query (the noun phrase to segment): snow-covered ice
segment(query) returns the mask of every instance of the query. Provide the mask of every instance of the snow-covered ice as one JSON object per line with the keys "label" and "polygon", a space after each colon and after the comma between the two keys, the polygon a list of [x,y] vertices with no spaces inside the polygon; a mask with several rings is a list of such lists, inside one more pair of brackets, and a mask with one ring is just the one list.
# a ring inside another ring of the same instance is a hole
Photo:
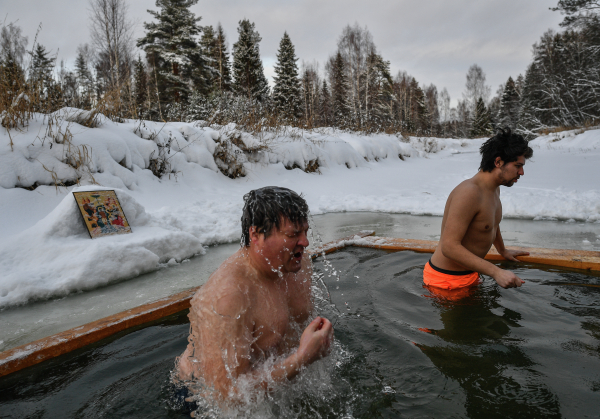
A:
{"label": "snow-covered ice", "polygon": [[[19,304],[35,299],[54,297],[126,279],[182,261],[204,251],[204,246],[239,241],[242,196],[252,189],[269,185],[288,187],[305,195],[313,214],[350,211],[368,211],[442,216],[446,198],[454,186],[475,174],[479,165],[478,149],[484,140],[417,138],[404,139],[393,135],[380,134],[366,136],[329,129],[306,131],[291,129],[261,136],[240,132],[233,125],[217,128],[203,127],[199,124],[146,122],[132,121],[116,123],[104,119],[98,128],[86,128],[72,121],[74,109],[65,109],[50,117],[37,116],[23,131],[0,132],[0,306]],[[574,220],[578,222],[600,223],[600,130],[568,131],[537,138],[531,142],[535,157],[525,165],[525,175],[513,188],[502,188],[504,217],[537,220]],[[70,192],[95,188],[115,189],[134,233],[90,240]],[[159,179],[148,170],[150,159],[160,154],[159,144],[165,148],[172,173]],[[224,153],[245,171],[246,177],[231,179],[220,172]],[[81,186],[54,188],[53,175],[65,180],[80,180]],[[77,170],[67,161],[86,153],[82,166]],[[306,173],[299,169],[317,163],[320,173]],[[91,184],[92,177],[100,186]]]}

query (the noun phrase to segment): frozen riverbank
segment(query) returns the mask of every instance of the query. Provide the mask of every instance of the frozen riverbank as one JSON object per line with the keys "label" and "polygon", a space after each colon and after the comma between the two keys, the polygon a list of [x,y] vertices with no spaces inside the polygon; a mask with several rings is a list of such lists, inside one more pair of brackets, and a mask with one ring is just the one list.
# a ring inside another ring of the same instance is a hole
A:
{"label": "frozen riverbank", "polygon": [[[42,149],[38,138],[45,128],[42,120],[34,121],[26,132],[11,132],[15,151],[10,151],[7,133],[1,134],[0,167],[0,238],[0,306],[19,304],[35,299],[55,297],[134,277],[158,269],[160,263],[176,263],[203,252],[203,246],[238,241],[240,234],[239,222],[243,194],[254,188],[271,185],[288,187],[304,194],[313,214],[350,211],[362,211],[441,216],[447,196],[455,185],[476,173],[479,162],[478,148],[483,140],[426,139],[412,138],[405,140],[389,135],[362,136],[330,130],[321,132],[296,132],[287,137],[259,138],[237,132],[231,126],[225,130],[198,127],[191,124],[145,125],[143,133],[135,122],[118,124],[107,121],[99,128],[85,128],[73,123],[69,127],[74,145],[89,147],[92,151],[88,174],[105,188],[115,188],[134,230],[132,235],[90,240],[79,219],[70,188],[39,186],[33,191],[15,187],[15,181],[44,184],[48,168],[68,174],[68,167],[61,166],[60,144]],[[525,167],[525,176],[513,188],[503,188],[502,196],[505,218],[596,223],[600,221],[600,174],[596,163],[600,155],[600,131],[592,130],[581,134],[567,132],[539,138],[533,141],[534,157]],[[246,176],[234,179],[225,176],[219,168],[222,147],[236,147],[231,138],[248,151],[236,153]],[[158,178],[147,168],[153,152],[170,139],[173,156],[170,164],[175,173]],[[593,250],[600,237],[586,237],[581,243],[581,249]],[[316,160],[321,173],[307,173],[301,170]],[[256,144],[266,144],[265,148],[257,149]],[[35,162],[45,162],[46,170]]]}

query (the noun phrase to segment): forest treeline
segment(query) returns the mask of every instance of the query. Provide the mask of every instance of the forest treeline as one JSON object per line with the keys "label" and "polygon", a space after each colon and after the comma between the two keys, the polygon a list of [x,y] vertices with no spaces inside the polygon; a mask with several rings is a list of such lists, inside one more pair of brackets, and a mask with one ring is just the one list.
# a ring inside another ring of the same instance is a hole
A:
{"label": "forest treeline", "polygon": [[289,125],[303,128],[332,127],[369,133],[380,132],[459,138],[490,136],[496,128],[507,126],[529,136],[545,131],[596,124],[600,116],[600,0],[560,0],[554,10],[565,15],[561,32],[547,31],[533,47],[533,57],[524,74],[509,78],[492,94],[483,70],[476,63],[468,69],[463,96],[453,108],[447,89],[422,84],[405,72],[391,73],[390,64],[377,48],[369,30],[356,24],[346,26],[337,40],[337,51],[324,63],[300,61],[288,32],[283,34],[279,46],[272,89],[265,76],[260,55],[261,37],[254,23],[246,19],[239,21],[236,40],[230,48],[221,24],[203,26],[190,9],[199,0],[156,0],[157,11],[148,10],[151,20],[144,24],[144,36],[134,40],[132,23],[129,19],[126,0],[90,0],[90,42],[79,46],[74,68],[69,68],[38,41],[39,32],[28,50],[28,39],[16,24],[3,24],[0,35],[0,114],[3,126],[8,128],[25,124],[28,116],[34,112],[48,113],[66,106],[102,113],[114,119],[124,118],[175,121],[203,120],[210,124],[236,123],[250,129]]}

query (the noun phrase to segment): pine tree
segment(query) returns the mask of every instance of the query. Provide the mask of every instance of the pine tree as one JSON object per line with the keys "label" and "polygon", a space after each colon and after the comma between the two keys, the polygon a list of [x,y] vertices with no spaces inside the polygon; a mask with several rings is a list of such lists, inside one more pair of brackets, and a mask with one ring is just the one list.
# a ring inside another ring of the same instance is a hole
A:
{"label": "pine tree", "polygon": [[215,88],[215,81],[217,74],[217,64],[215,59],[216,51],[216,35],[214,30],[212,26],[205,26],[203,29],[203,34],[200,41],[200,45],[202,49],[203,53],[207,60],[207,65],[212,71],[206,74],[207,80],[206,84],[208,92],[212,92]]}
{"label": "pine tree", "polygon": [[520,101],[518,132],[531,136],[533,132],[541,128],[543,125],[539,119],[539,115],[535,104],[540,102],[538,71],[534,62],[528,68],[525,76]]}
{"label": "pine tree", "polygon": [[78,53],[75,64],[76,75],[80,90],[80,100],[79,107],[85,109],[89,109],[92,105],[93,83],[91,72],[89,70],[87,61],[81,49]]}
{"label": "pine tree", "polygon": [[227,50],[227,43],[224,31],[220,23],[217,26],[215,37],[216,37],[215,55],[217,74],[214,83],[219,92],[231,91],[232,86],[231,73],[231,67],[229,57],[229,53]]}
{"label": "pine tree", "polygon": [[5,57],[0,66],[0,85],[5,91],[4,97],[6,100],[6,105],[10,106],[13,100],[25,84],[25,74],[22,68],[14,57],[13,53],[10,50],[5,53]]}
{"label": "pine tree", "polygon": [[349,118],[348,95],[348,86],[346,76],[344,60],[339,50],[333,59],[330,77],[331,83],[331,93],[332,121],[333,125],[339,127],[344,128],[349,125],[348,116]]}
{"label": "pine tree", "polygon": [[332,114],[331,97],[328,86],[326,80],[323,80],[322,88],[320,90],[320,99],[318,116],[320,124],[323,126],[329,126],[332,122]]}
{"label": "pine tree", "polygon": [[33,101],[33,110],[36,112],[48,112],[49,93],[53,92],[52,88],[55,83],[52,73],[54,66],[54,59],[49,57],[49,53],[42,45],[38,44],[33,52],[28,52],[32,58],[29,70],[28,88],[35,92],[38,96],[38,99]]}
{"label": "pine tree", "polygon": [[550,10],[559,11],[563,14],[566,15],[563,22],[559,25],[569,27],[576,27],[585,25],[594,20],[597,15],[597,11],[600,7],[600,2],[597,0],[559,0],[557,5],[558,6]]}
{"label": "pine tree", "polygon": [[231,90],[231,79],[229,58],[224,31],[219,22],[216,32],[211,25],[204,28],[204,32],[201,41],[202,49],[208,61],[208,65],[211,69],[211,73],[207,76],[210,78],[209,89],[210,93],[220,93]]}
{"label": "pine tree", "polygon": [[392,87],[391,89],[392,81],[389,69],[390,62],[386,61],[378,54],[373,50],[367,57],[365,70],[361,75],[359,95],[364,99],[363,112],[367,130],[375,131],[387,123],[391,117],[391,113],[388,105],[391,97]]}
{"label": "pine tree", "polygon": [[52,80],[52,71],[54,67],[54,59],[49,57],[49,53],[42,44],[37,44],[34,52],[29,54],[32,54],[32,59],[29,77],[32,82],[39,83],[43,86],[49,84]]}
{"label": "pine tree", "polygon": [[147,10],[157,21],[143,24],[146,30],[145,36],[137,40],[137,46],[143,48],[149,58],[149,62],[158,69],[158,87],[164,101],[180,102],[186,99],[192,90],[208,91],[208,84],[207,75],[210,71],[207,65],[207,60],[195,38],[201,33],[201,28],[198,24],[201,18],[194,15],[189,9],[199,1],[197,0],[156,0],[156,6],[161,9],[157,11]]}
{"label": "pine tree", "polygon": [[137,112],[140,117],[145,114],[144,113],[148,106],[148,77],[145,66],[140,57],[138,55],[138,59],[134,65],[134,98]]}
{"label": "pine tree", "polygon": [[519,74],[515,81],[515,88],[519,96],[520,97],[522,93],[525,80],[522,74]]}
{"label": "pine tree", "polygon": [[475,138],[485,137],[491,135],[493,131],[490,114],[482,98],[479,98],[476,103],[475,112],[474,118],[471,124],[470,137]]}
{"label": "pine tree", "polygon": [[503,128],[505,127],[509,127],[513,130],[515,129],[518,123],[519,116],[520,98],[519,94],[516,89],[515,83],[511,77],[508,78],[500,103],[500,109],[498,117],[498,125]]}
{"label": "pine tree", "polygon": [[411,78],[409,86],[410,92],[410,99],[408,113],[409,111],[406,129],[410,132],[422,135],[427,133],[429,117],[426,102],[426,97],[424,92],[415,78]]}
{"label": "pine tree", "polygon": [[262,62],[260,58],[259,44],[261,37],[255,29],[255,25],[245,18],[244,20],[240,21],[238,29],[239,39],[233,46],[233,64],[234,88],[237,93],[250,99],[256,99],[261,101],[267,98],[269,94],[269,86],[263,70]]}
{"label": "pine tree", "polygon": [[295,54],[295,49],[287,32],[284,32],[283,38],[281,39],[279,49],[277,55],[277,62],[274,68],[275,74],[274,79],[275,83],[272,97],[278,110],[284,115],[288,117],[298,116],[300,112],[300,82],[298,78],[298,68],[296,62],[298,59]]}

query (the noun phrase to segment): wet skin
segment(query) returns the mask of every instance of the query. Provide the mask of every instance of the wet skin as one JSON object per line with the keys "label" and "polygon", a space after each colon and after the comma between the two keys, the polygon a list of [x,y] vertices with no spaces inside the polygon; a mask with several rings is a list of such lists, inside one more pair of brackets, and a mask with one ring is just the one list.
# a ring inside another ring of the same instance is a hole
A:
{"label": "wet skin", "polygon": [[[236,396],[235,380],[244,377],[253,382],[253,386],[267,389],[271,384],[291,379],[305,366],[326,355],[333,337],[333,327],[326,318],[316,317],[302,333],[301,325],[307,322],[312,311],[311,286],[312,267],[310,259],[305,250],[309,243],[307,238],[308,224],[295,225],[285,220],[279,230],[274,229],[267,238],[254,227],[250,227],[250,245],[241,249],[225,261],[193,297],[189,314],[191,330],[188,347],[179,359],[177,368],[179,378],[189,383],[198,380],[215,390],[214,396],[220,400]],[[270,356],[279,357],[279,361],[267,373],[259,371],[261,364]]]}
{"label": "wet skin", "polygon": [[511,187],[524,173],[525,158],[521,155],[515,162],[504,163],[500,158],[496,158],[494,169],[490,172],[480,171],[472,178],[461,183],[451,192],[446,203],[442,224],[442,230],[439,244],[431,258],[432,263],[440,268],[455,271],[471,270],[493,277],[502,288],[520,287],[524,282],[512,272],[501,269],[483,259],[493,244],[500,255],[508,260],[517,261],[516,257],[530,254],[526,252],[506,249],[502,237],[499,226],[502,216],[502,207],[500,199],[500,186]]}

